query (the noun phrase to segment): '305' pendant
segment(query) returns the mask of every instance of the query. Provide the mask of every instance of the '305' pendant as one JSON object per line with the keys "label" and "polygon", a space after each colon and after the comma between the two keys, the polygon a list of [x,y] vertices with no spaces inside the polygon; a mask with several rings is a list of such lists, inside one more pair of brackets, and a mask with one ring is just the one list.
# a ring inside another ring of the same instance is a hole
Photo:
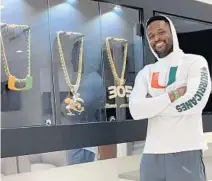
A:
{"label": "'305' pendant", "polygon": [[8,79],[8,87],[10,90],[19,91],[32,89],[32,76],[28,76],[26,79],[25,83],[25,87],[21,88],[17,88],[15,84],[16,84],[16,77],[12,75],[10,75]]}

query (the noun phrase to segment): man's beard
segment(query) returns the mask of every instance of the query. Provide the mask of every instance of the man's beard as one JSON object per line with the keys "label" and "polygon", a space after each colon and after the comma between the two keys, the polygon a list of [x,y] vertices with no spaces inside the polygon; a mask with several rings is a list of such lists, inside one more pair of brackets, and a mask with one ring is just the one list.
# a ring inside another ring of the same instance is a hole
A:
{"label": "man's beard", "polygon": [[157,50],[154,51],[157,53],[157,54],[159,58],[163,58],[170,54],[172,51],[173,53],[173,44],[169,49],[163,52],[157,52]]}

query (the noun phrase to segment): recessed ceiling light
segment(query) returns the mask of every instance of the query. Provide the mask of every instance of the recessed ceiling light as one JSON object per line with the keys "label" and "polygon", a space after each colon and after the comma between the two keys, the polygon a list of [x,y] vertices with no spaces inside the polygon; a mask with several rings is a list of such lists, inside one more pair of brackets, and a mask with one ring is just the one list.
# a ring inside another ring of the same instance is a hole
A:
{"label": "recessed ceiling light", "polygon": [[196,1],[203,3],[212,5],[212,0],[196,0]]}
{"label": "recessed ceiling light", "polygon": [[22,53],[24,51],[20,50],[17,50],[16,53]]}

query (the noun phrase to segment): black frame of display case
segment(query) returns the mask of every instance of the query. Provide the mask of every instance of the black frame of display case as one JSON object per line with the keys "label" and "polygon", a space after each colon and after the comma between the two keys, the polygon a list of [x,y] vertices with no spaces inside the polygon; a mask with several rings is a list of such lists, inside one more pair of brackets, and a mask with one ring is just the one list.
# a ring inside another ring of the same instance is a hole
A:
{"label": "black frame of display case", "polygon": [[[1,128],[1,143],[2,141],[1,154],[1,158],[41,153],[78,148],[112,144],[145,140],[146,134],[147,120],[141,120],[139,121],[106,122],[97,123],[81,124],[62,126],[63,125],[27,127],[10,129]],[[199,3],[192,0],[185,1],[183,0],[173,1],[175,0],[168,1],[164,0],[158,1],[150,0],[146,1],[134,0],[105,0],[99,2],[106,2],[110,3],[135,9],[142,10],[144,22],[152,16],[155,11],[166,14],[170,14],[174,16],[178,16],[187,19],[193,19],[197,21],[203,21],[207,23],[212,23],[211,18],[207,16],[211,12],[211,8],[205,4]],[[212,114],[207,115],[203,115],[203,122],[204,132],[212,132]],[[145,46],[147,43],[145,38],[144,47],[144,65],[154,62],[154,58],[149,49]],[[198,13],[195,9],[199,8]]]}
{"label": "black frame of display case", "polygon": [[[1,143],[2,141],[1,154],[1,158],[11,157],[34,154],[40,153],[44,153],[63,150],[67,150],[77,148],[96,146],[130,142],[137,141],[146,140],[147,120],[140,120],[138,121],[109,122],[100,123],[78,124],[74,125],[62,126],[63,125],[44,127],[45,126],[27,128],[9,129],[1,129],[2,134]],[[203,115],[203,122],[204,132],[212,132],[212,115]]]}
{"label": "black frame of display case", "polygon": [[182,19],[186,20],[195,21],[202,23],[209,24],[212,26],[212,22],[210,22],[202,20],[197,19],[190,17],[186,17],[181,15],[177,15],[172,13],[163,12],[155,10],[153,11],[153,15],[156,15],[158,13],[169,16],[171,16]]}

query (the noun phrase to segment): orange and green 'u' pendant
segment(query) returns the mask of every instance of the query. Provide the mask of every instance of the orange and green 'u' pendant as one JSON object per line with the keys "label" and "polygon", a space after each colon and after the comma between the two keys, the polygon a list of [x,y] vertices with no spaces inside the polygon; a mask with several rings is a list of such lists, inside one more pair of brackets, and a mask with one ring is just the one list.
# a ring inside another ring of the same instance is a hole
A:
{"label": "orange and green 'u' pendant", "polygon": [[32,88],[32,76],[28,76],[26,79],[25,83],[25,87],[21,88],[17,88],[15,84],[16,84],[16,77],[12,75],[10,75],[8,79],[8,88],[11,90],[17,91],[28,90]]}

